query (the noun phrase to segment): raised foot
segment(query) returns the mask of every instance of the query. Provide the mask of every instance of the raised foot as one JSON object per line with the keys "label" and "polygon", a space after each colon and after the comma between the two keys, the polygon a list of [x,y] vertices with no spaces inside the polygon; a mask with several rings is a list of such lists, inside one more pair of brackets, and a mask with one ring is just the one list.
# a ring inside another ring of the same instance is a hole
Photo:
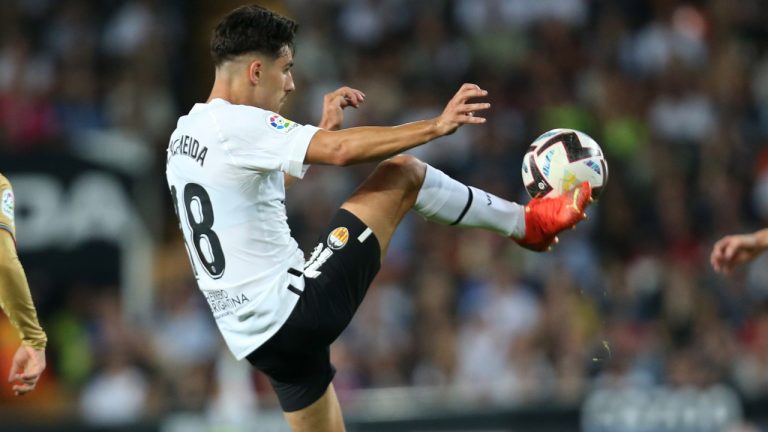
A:
{"label": "raised foot", "polygon": [[514,239],[520,246],[534,251],[541,252],[549,250],[553,244],[558,242],[557,234],[566,229],[573,228],[580,221],[586,219],[585,208],[592,202],[591,193],[591,185],[587,182],[583,182],[579,186],[560,196],[551,198],[533,198],[525,208],[525,236],[521,239]]}

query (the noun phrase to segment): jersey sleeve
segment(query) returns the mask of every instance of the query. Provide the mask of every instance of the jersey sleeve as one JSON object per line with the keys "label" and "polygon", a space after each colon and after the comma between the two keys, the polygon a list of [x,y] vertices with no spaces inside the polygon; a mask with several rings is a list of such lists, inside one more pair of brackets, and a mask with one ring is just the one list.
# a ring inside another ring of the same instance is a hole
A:
{"label": "jersey sleeve", "polygon": [[0,174],[0,230],[9,231],[11,237],[0,234],[0,307],[9,318],[13,326],[17,329],[24,344],[37,349],[44,349],[47,341],[46,334],[40,326],[25,275],[23,268],[19,262],[15,247],[15,235],[14,212],[15,202],[13,192],[9,181]]}
{"label": "jersey sleeve", "polygon": [[46,332],[41,328],[24,271],[17,256],[14,243],[11,238],[0,233],[0,308],[5,312],[13,326],[17,329],[24,345],[39,349],[44,349],[47,342]]}
{"label": "jersey sleeve", "polygon": [[237,114],[226,119],[223,123],[228,123],[231,127],[223,128],[225,147],[229,153],[233,164],[247,169],[259,171],[280,171],[295,177],[302,178],[308,166],[303,163],[310,141],[319,128],[309,125],[301,125],[285,118],[275,113],[252,107],[239,106]]}
{"label": "jersey sleeve", "polygon": [[0,229],[8,231],[15,239],[15,224],[14,220],[15,198],[10,184],[6,178],[0,175]]}

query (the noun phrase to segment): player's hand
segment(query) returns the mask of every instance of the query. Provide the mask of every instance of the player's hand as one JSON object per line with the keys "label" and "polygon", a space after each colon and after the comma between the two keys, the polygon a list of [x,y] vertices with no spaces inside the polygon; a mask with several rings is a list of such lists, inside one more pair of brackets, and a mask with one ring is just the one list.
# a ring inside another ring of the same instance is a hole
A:
{"label": "player's hand", "polygon": [[486,110],[490,108],[490,103],[480,102],[469,103],[470,99],[487,96],[488,91],[481,89],[477,84],[465,83],[458,91],[446,106],[443,112],[436,120],[439,135],[446,135],[451,134],[457,130],[462,124],[481,124],[486,122],[486,117],[478,116],[478,112]]}
{"label": "player's hand", "polygon": [[12,388],[16,396],[21,396],[34,390],[38,380],[46,367],[45,350],[37,349],[23,345],[18,348],[14,356],[8,379],[8,382],[12,384]]}
{"label": "player's hand", "polygon": [[766,245],[762,238],[762,232],[757,233],[725,236],[714,244],[710,257],[710,262],[716,272],[730,274],[735,267],[739,265],[752,260],[766,249]]}
{"label": "player's hand", "polygon": [[365,99],[365,94],[359,90],[345,86],[325,95],[324,98],[322,119],[318,127],[328,130],[337,130],[341,128],[343,120],[343,108],[351,107],[358,108]]}

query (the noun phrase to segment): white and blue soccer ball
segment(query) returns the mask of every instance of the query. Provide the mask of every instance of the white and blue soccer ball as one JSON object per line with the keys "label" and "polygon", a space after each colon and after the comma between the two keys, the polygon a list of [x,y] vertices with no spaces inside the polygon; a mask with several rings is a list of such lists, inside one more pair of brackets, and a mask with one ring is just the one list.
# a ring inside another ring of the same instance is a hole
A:
{"label": "white and blue soccer ball", "polygon": [[608,166],[602,150],[595,140],[585,133],[576,130],[562,128],[548,131],[537,138],[529,147],[524,157],[522,168],[522,179],[528,193],[531,197],[553,197],[568,191],[584,181],[588,181],[592,187],[592,197],[597,199],[608,181]]}

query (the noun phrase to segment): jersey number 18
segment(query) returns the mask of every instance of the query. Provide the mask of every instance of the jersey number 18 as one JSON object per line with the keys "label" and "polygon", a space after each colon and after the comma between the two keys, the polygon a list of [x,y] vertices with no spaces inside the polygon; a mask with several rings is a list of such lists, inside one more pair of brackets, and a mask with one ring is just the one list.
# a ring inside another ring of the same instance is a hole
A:
{"label": "jersey number 18", "polygon": [[[212,229],[214,218],[213,210],[208,192],[200,185],[195,183],[189,183],[184,187],[183,196],[183,202],[186,218],[183,218],[179,210],[179,204],[176,187],[171,185],[171,192],[175,210],[180,222],[185,219],[191,231],[191,242],[200,262],[208,275],[214,279],[218,279],[223,275],[225,268],[225,259],[219,238]],[[190,261],[197,278],[197,271],[194,261],[190,255]],[[188,253],[190,249],[188,240],[185,235],[185,243]]]}

